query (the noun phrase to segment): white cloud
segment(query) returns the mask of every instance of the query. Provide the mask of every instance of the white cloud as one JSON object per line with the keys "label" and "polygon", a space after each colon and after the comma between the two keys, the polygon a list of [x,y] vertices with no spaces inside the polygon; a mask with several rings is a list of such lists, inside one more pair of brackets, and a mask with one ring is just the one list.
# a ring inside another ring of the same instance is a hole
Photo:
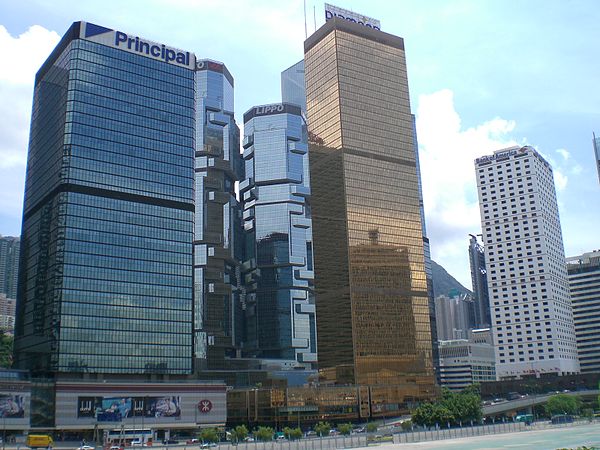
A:
{"label": "white cloud", "polygon": [[426,219],[433,257],[438,262],[467,287],[471,286],[467,250],[469,233],[480,233],[480,220],[475,175],[474,162],[475,158],[518,143],[510,136],[515,127],[515,122],[499,118],[494,118],[474,127],[462,130],[460,117],[455,109],[452,91],[446,89],[427,95],[421,95],[418,100],[417,119],[417,132],[419,144]]}
{"label": "white cloud", "polygon": [[[29,127],[35,73],[59,40],[58,34],[35,24],[22,34],[16,37],[11,36],[5,27],[0,24],[0,47],[4,56],[0,61],[0,137],[0,205],[0,215],[12,218],[10,223],[14,223],[14,218],[19,217],[21,212]],[[19,230],[4,230],[4,233],[14,233]]]}
{"label": "white cloud", "polygon": [[570,153],[565,149],[557,149],[556,152],[560,154],[564,159],[566,162],[570,157]]}

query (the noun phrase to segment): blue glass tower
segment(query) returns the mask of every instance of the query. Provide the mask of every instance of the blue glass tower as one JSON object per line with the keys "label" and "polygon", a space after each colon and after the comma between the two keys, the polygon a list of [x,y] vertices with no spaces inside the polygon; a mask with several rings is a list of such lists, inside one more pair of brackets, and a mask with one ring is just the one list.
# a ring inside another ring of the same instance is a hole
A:
{"label": "blue glass tower", "polygon": [[244,114],[244,141],[245,179],[240,185],[243,207],[244,226],[246,233],[245,261],[243,266],[246,281],[247,351],[250,356],[294,360],[311,369],[316,362],[316,329],[313,284],[313,251],[306,127],[299,106],[284,103],[254,107]]}
{"label": "blue glass tower", "polygon": [[234,119],[234,80],[224,64],[208,60],[198,60],[196,78],[196,136],[195,197],[194,264],[195,319],[194,324],[195,356],[199,369],[223,369],[225,358],[236,356],[236,348],[240,347],[244,338],[243,323],[243,292],[241,288],[240,263],[243,244],[240,207],[235,195],[235,185],[243,176],[243,164],[240,152],[239,129]]}
{"label": "blue glass tower", "polygon": [[195,86],[194,81],[195,55],[122,32],[83,22],[74,23],[36,75],[25,193],[15,339],[15,366],[41,375],[58,373],[187,374],[192,371],[192,247],[194,211]]}

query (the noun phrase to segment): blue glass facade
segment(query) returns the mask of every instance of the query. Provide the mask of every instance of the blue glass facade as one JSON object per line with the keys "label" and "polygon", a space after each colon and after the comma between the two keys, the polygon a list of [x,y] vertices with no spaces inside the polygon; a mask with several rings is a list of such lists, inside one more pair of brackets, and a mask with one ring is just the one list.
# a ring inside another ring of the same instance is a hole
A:
{"label": "blue glass facade", "polygon": [[294,104],[300,106],[304,114],[306,115],[306,100],[305,77],[304,60],[301,60],[281,73],[281,84],[282,102]]}
{"label": "blue glass facade", "polygon": [[240,207],[235,194],[235,185],[243,176],[243,166],[240,151],[239,129],[234,119],[233,91],[234,85],[233,79],[225,66],[221,63],[208,60],[197,61],[196,78],[196,111],[195,198],[194,262],[194,279],[195,315],[194,324],[195,358],[199,369],[222,369],[225,357],[234,357],[244,338],[243,325],[243,296],[239,264],[243,248]]}
{"label": "blue glass facade", "polygon": [[295,360],[310,369],[316,362],[316,329],[313,279],[312,230],[306,128],[298,105],[277,104],[252,108],[244,116],[244,140],[245,180],[240,184],[246,240],[245,259],[243,266],[246,281],[247,351],[251,356]]}
{"label": "blue glass facade", "polygon": [[193,70],[85,39],[85,22],[75,22],[36,76],[27,171],[15,342],[15,366],[40,373],[55,372],[188,374],[192,369],[192,246],[194,215],[195,82]]}

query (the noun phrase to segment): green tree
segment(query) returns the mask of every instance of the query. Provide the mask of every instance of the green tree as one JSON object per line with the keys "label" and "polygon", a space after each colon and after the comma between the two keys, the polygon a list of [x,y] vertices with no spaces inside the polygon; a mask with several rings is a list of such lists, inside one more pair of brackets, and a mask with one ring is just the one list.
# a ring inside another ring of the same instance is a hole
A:
{"label": "green tree", "polygon": [[377,431],[378,427],[376,423],[370,422],[368,422],[366,427],[366,431],[370,433],[375,432]]}
{"label": "green tree", "polygon": [[352,431],[352,425],[351,423],[347,423],[345,424],[340,424],[338,427],[339,432],[343,435],[350,435]]}
{"label": "green tree", "polygon": [[406,420],[402,422],[401,423],[401,427],[403,431],[407,431],[411,429],[412,429],[412,421],[410,420]]}
{"label": "green tree", "polygon": [[292,428],[288,427],[284,427],[282,431],[283,431],[285,437],[289,440],[291,440],[291,438]]}
{"label": "green tree", "polygon": [[581,401],[579,397],[565,394],[557,394],[549,398],[547,402],[545,407],[546,413],[550,416],[561,414],[571,414],[569,415],[577,414],[581,405]]}
{"label": "green tree", "polygon": [[232,437],[236,443],[244,440],[248,435],[249,431],[245,425],[240,425],[235,427],[232,431]]}
{"label": "green tree", "polygon": [[205,443],[216,442],[219,440],[218,434],[216,429],[212,428],[201,429],[200,436],[201,440]]}
{"label": "green tree", "polygon": [[320,436],[328,436],[331,428],[331,425],[327,422],[318,422],[314,427],[314,431]]}
{"label": "green tree", "polygon": [[0,368],[10,368],[12,364],[13,339],[13,337],[3,333],[0,336]]}
{"label": "green tree", "polygon": [[302,438],[303,434],[301,428],[297,427],[291,430],[290,436],[292,440],[294,440]]}
{"label": "green tree", "polygon": [[259,426],[257,430],[254,433],[254,435],[258,440],[263,441],[269,441],[273,439],[274,431],[272,427]]}

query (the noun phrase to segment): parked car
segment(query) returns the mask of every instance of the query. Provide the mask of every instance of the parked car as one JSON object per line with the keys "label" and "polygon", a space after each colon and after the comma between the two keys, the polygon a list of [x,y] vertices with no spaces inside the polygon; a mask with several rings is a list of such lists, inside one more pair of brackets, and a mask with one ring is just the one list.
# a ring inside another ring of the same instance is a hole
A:
{"label": "parked car", "polygon": [[200,447],[201,449],[205,449],[215,447],[217,447],[217,444],[213,442],[208,442],[210,443],[203,443]]}
{"label": "parked car", "polygon": [[195,438],[191,438],[186,441],[186,444],[192,444],[199,443],[199,439]]}

